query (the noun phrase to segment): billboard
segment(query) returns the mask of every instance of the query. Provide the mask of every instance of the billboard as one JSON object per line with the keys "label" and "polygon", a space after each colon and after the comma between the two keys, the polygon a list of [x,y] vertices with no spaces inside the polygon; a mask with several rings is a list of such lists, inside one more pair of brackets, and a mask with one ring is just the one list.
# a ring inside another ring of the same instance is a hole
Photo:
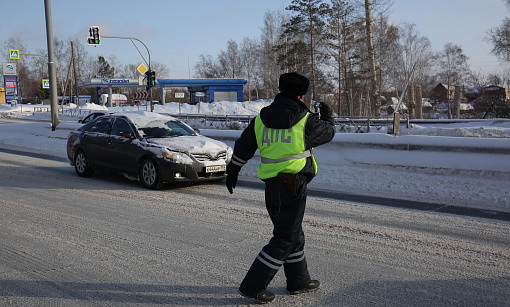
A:
{"label": "billboard", "polygon": [[9,104],[18,104],[18,85],[17,76],[5,75],[4,76],[4,82],[5,94],[6,102]]}

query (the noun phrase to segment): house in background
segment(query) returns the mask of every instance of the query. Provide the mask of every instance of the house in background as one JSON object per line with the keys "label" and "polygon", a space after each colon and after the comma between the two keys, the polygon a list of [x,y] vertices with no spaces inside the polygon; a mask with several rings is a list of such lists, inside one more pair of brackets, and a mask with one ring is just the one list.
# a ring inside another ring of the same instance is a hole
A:
{"label": "house in background", "polygon": [[489,96],[495,98],[493,99],[498,99],[505,102],[510,100],[510,91],[509,89],[498,86],[491,85],[491,86],[486,87],[481,89],[481,94],[485,96]]}
{"label": "house in background", "polygon": [[487,87],[481,88],[479,91],[479,96],[475,99],[472,102],[475,112],[483,114],[482,118],[495,117],[499,117],[506,118],[510,117],[510,89],[498,86],[491,85]]}
{"label": "house in background", "polygon": [[455,86],[450,86],[447,90],[447,86],[446,86],[441,83],[439,83],[431,92],[429,96],[430,99],[436,101],[441,102],[445,102],[454,98]]}

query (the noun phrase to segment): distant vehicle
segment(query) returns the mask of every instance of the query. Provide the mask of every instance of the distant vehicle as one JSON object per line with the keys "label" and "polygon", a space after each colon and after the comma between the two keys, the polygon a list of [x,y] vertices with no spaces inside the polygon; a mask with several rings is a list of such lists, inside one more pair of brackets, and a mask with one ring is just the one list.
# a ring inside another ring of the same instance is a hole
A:
{"label": "distant vehicle", "polygon": [[167,182],[220,180],[226,177],[226,166],[232,157],[232,149],[224,143],[198,134],[189,126],[173,117],[149,112],[141,113],[120,113],[104,115],[71,132],[68,137],[67,148],[68,159],[78,175],[84,177],[92,176],[95,169],[103,168],[121,172],[137,177],[146,188],[153,189],[159,189]]}
{"label": "distant vehicle", "polygon": [[101,116],[108,114],[108,112],[104,111],[98,111],[96,112],[90,113],[89,115],[82,119],[78,120],[78,123],[80,123],[84,124],[89,122]]}
{"label": "distant vehicle", "polygon": [[[127,104],[127,96],[122,94],[112,94],[112,106],[122,106]],[[108,94],[102,94],[99,99],[99,104],[104,106],[107,105],[108,98]]]}

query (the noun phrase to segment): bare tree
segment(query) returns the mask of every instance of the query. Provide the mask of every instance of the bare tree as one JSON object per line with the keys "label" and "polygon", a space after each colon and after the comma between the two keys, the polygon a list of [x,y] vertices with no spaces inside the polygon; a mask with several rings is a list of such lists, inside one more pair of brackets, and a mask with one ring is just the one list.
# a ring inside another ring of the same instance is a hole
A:
{"label": "bare tree", "polygon": [[[488,32],[487,40],[493,44],[492,53],[502,59],[506,61],[510,61],[510,18],[505,18],[502,24],[498,27],[491,28]],[[510,0],[504,0],[509,8],[510,6]]]}
{"label": "bare tree", "polygon": [[160,62],[156,61],[152,61],[151,64],[151,69],[155,71],[156,73],[156,77],[157,79],[162,78],[168,78],[170,73],[170,71],[167,66]]}
{"label": "bare tree", "polygon": [[[416,29],[416,24],[404,23],[399,28],[398,35],[399,39],[397,48],[394,48],[392,56],[395,60],[394,72],[392,73],[393,77],[393,85],[396,91],[396,96],[400,96],[399,90],[402,91],[406,85],[406,80],[410,80],[410,86],[415,85],[422,85],[426,75],[431,73],[431,68],[433,64],[434,55],[430,47],[430,42],[428,38],[420,34]],[[406,102],[410,108],[413,108],[415,102],[408,98]]]}
{"label": "bare tree", "polygon": [[139,65],[131,64],[125,64],[127,65],[122,65],[118,66],[117,71],[117,76],[121,78],[138,78],[138,77],[140,74],[137,69],[137,66]]}
{"label": "bare tree", "polygon": [[262,81],[262,95],[269,97],[274,97],[278,91],[278,83],[279,75],[284,71],[278,66],[279,52],[285,52],[283,51],[279,51],[277,47],[281,44],[281,40],[284,35],[284,25],[288,22],[288,18],[284,12],[266,12],[262,29],[261,42],[261,61],[259,67],[259,77]]}
{"label": "bare tree", "polygon": [[256,68],[260,61],[260,48],[258,47],[259,43],[254,39],[244,38],[241,49],[241,55],[243,64],[244,62],[243,69],[243,74],[247,79],[247,91],[248,95],[247,97],[248,101],[251,101],[251,97],[252,83],[256,78],[255,74],[256,72]]}
{"label": "bare tree", "polygon": [[376,66],[378,86],[381,95],[391,92],[392,80],[394,75],[396,63],[395,58],[394,58],[400,48],[398,47],[399,39],[399,34],[400,32],[398,26],[389,21],[388,16],[381,13],[374,21],[373,33],[374,35],[374,47],[376,51]]}
{"label": "bare tree", "polygon": [[221,77],[219,65],[218,65],[216,60],[210,55],[203,55],[203,54],[199,56],[199,61],[196,63],[194,68],[195,72],[194,77],[199,78],[217,78]]}
{"label": "bare tree", "polygon": [[227,51],[222,51],[218,57],[219,62],[222,72],[222,77],[237,78],[241,76],[244,63],[241,58],[241,51],[240,51],[237,43],[233,40],[229,40],[227,44]]}
{"label": "bare tree", "polygon": [[70,68],[69,63],[70,65],[70,53],[68,53],[68,45],[66,41],[62,40],[57,37],[54,37],[54,50],[56,63],[57,81],[58,86],[57,93],[61,94],[66,92],[66,80],[67,76],[66,75]]}
{"label": "bare tree", "polygon": [[[462,48],[458,45],[451,43],[446,43],[443,50],[438,53],[437,64],[438,66],[439,76],[446,84],[448,92],[452,86],[462,83],[464,77],[469,70],[467,63],[468,58],[463,52]],[[448,115],[450,119],[452,116],[451,104],[449,102]],[[448,103],[450,98],[448,94]]]}
{"label": "bare tree", "polygon": [[74,48],[74,55],[75,53],[74,59],[76,66],[76,76],[77,80],[83,80],[88,75],[86,70],[87,66],[87,62],[91,60],[88,53],[85,48],[85,46],[80,39],[76,38],[73,42]]}

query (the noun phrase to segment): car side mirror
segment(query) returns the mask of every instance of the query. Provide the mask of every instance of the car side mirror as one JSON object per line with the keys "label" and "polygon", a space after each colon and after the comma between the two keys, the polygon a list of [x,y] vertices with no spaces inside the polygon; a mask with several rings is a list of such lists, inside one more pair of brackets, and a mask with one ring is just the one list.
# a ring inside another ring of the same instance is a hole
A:
{"label": "car side mirror", "polygon": [[79,121],[78,119],[78,123],[82,123],[82,122],[81,118]]}
{"label": "car side mirror", "polygon": [[134,138],[133,133],[129,131],[123,131],[118,134],[121,137],[132,139]]}
{"label": "car side mirror", "polygon": [[196,128],[193,128],[196,133],[196,134],[200,134],[200,129]]}

